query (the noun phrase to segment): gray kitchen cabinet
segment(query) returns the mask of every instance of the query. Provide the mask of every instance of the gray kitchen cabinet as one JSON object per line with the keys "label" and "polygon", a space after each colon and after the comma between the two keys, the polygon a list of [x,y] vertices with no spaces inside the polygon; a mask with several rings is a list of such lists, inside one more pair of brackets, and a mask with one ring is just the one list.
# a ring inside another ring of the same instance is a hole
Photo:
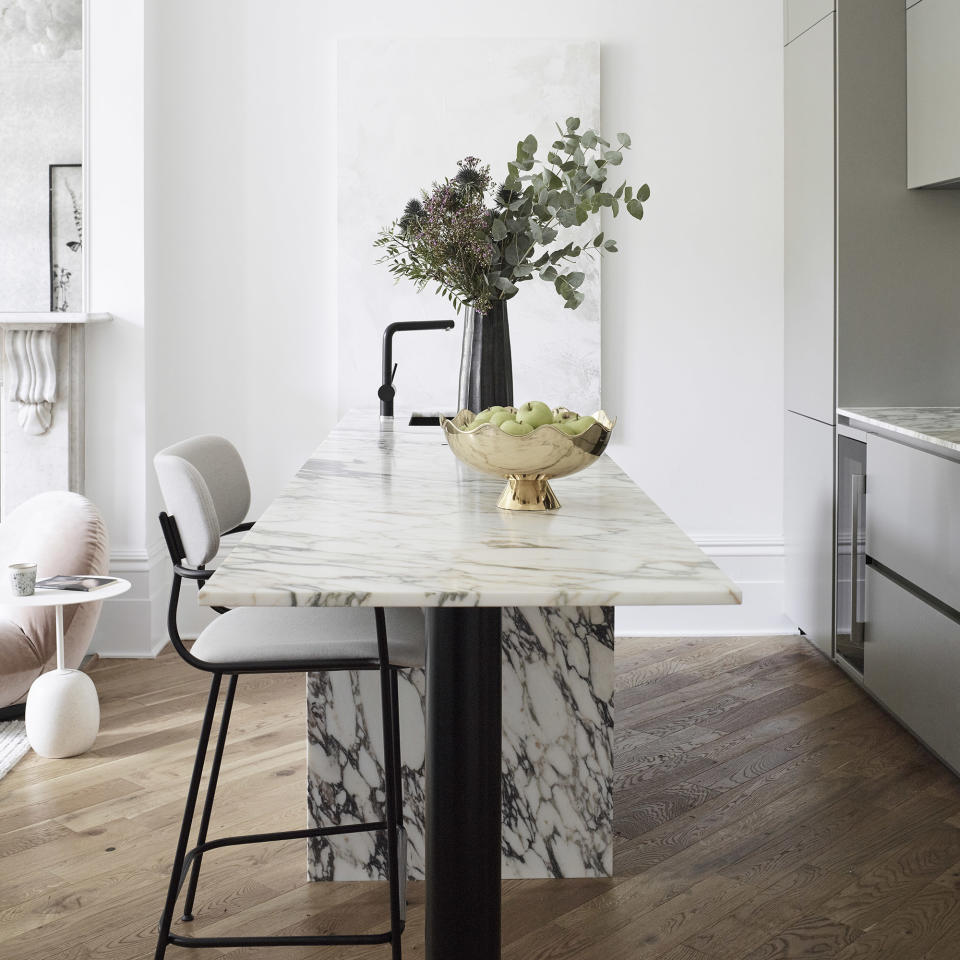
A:
{"label": "gray kitchen cabinet", "polygon": [[[930,406],[955,404],[960,360],[960,326],[956,322],[960,293],[960,191],[907,190],[907,17],[940,0],[921,0],[907,12],[903,0],[832,0],[826,3],[791,1],[786,5],[785,90],[785,243],[784,283],[785,409],[835,428],[837,406]],[[834,585],[809,574],[810,538],[802,533],[804,523],[814,522],[818,532],[833,524],[835,504],[824,502],[821,491],[834,482],[832,459],[819,457],[826,472],[816,482],[798,483],[788,474],[803,456],[791,447],[803,431],[795,429],[786,432],[784,507],[787,615],[827,653],[819,614],[834,600]],[[808,571],[792,583],[793,571]]]}
{"label": "gray kitchen cabinet", "polygon": [[835,5],[835,0],[784,0],[783,8],[784,12],[784,43],[788,44],[819,21],[834,11]]}
{"label": "gray kitchen cabinet", "polygon": [[868,508],[866,512],[866,548],[868,555],[953,608],[960,610],[960,463],[884,437],[871,435],[868,439]]}
{"label": "gray kitchen cabinet", "polygon": [[788,121],[785,127],[785,403],[788,410],[831,424],[835,422],[835,300],[834,296],[835,228],[834,189],[834,16],[829,14],[785,47],[785,110]]}
{"label": "gray kitchen cabinet", "polygon": [[864,682],[867,689],[911,731],[955,770],[960,771],[960,696],[957,691],[960,674],[960,624],[870,565],[867,569],[867,616],[865,628],[865,663]]}
{"label": "gray kitchen cabinet", "polygon": [[910,188],[930,186],[960,186],[960,55],[960,3],[955,0],[921,0],[907,7],[907,22],[908,174],[907,183]]}
{"label": "gray kitchen cabinet", "polygon": [[834,542],[834,431],[832,426],[788,410],[785,415],[785,499],[792,506],[785,511],[784,524],[785,552],[785,607],[787,615],[803,630],[809,640],[826,655],[832,655],[833,627]]}

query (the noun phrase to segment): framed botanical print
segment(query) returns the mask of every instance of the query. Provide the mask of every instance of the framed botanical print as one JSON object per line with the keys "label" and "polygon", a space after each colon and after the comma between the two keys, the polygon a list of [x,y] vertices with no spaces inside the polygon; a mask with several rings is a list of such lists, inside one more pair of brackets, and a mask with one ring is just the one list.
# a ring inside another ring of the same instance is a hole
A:
{"label": "framed botanical print", "polygon": [[82,192],[82,164],[62,164],[49,166],[49,240],[50,262],[50,310],[54,312],[77,312],[82,310],[83,297],[82,284],[83,197]]}

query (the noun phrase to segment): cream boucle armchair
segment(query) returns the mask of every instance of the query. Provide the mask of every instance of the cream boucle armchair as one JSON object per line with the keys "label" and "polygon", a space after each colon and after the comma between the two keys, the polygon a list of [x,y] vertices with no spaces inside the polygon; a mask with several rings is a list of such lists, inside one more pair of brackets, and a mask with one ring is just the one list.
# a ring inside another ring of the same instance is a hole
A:
{"label": "cream boucle armchair", "polygon": [[[9,593],[7,566],[12,563],[35,561],[38,565],[38,578],[56,575],[107,574],[109,554],[107,532],[100,513],[93,503],[78,494],[62,491],[52,491],[37,495],[13,510],[0,524],[0,576],[5,580],[0,586],[0,598]],[[33,681],[42,673],[56,666],[55,612],[53,607],[20,607],[0,603],[0,709],[10,714],[9,706],[23,702]],[[64,606],[65,667],[77,669],[90,644],[102,604],[96,603]]]}

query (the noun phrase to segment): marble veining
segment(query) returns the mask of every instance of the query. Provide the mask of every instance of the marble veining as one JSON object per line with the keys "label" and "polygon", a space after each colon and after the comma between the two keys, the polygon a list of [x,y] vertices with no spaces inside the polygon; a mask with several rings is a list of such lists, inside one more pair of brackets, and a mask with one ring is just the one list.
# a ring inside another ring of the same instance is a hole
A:
{"label": "marble veining", "polygon": [[876,428],[883,431],[926,442],[960,454],[960,407],[851,407],[838,409],[838,414],[849,417],[852,427]]}
{"label": "marble veining", "polygon": [[[505,608],[502,617],[502,874],[503,878],[612,876],[613,665],[613,609],[600,607],[564,608]],[[383,759],[378,675],[370,672],[309,675],[308,682],[308,800],[311,825],[380,819],[384,816]],[[424,673],[418,668],[400,674],[401,745],[405,824],[408,835],[408,877],[423,879],[424,827]],[[310,841],[308,871],[312,880],[382,879],[386,877],[386,843],[383,835],[361,834]]]}
{"label": "marble veining", "polygon": [[740,602],[740,590],[606,454],[584,472],[555,482],[564,509],[546,513],[501,511],[495,506],[504,481],[482,475],[457,461],[443,441],[439,428],[405,426],[405,419],[384,423],[372,412],[350,412],[306,463],[200,592],[201,603],[226,605],[541,606],[608,606],[616,604],[716,604]]}

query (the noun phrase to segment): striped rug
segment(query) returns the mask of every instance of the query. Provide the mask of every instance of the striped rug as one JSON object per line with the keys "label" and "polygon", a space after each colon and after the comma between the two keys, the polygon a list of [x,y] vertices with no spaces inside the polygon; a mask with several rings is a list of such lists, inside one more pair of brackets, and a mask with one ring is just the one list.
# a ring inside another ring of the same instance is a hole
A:
{"label": "striped rug", "polygon": [[23,720],[0,721],[0,780],[4,777],[27,752],[30,748],[25,729],[25,724]]}

